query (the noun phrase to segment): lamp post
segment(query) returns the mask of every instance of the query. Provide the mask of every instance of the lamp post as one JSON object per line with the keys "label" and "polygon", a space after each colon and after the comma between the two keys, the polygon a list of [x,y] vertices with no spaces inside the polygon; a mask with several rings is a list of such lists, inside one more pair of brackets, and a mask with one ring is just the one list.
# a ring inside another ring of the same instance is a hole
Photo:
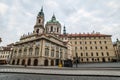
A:
{"label": "lamp post", "polygon": [[76,69],[78,66],[78,54],[76,52],[76,62],[75,60],[76,64]]}

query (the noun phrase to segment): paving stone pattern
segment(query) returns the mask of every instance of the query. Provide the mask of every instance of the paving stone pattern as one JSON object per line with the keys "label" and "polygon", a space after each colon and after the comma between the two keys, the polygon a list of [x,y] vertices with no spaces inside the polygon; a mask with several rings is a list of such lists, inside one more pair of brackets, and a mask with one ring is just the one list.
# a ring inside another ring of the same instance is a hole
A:
{"label": "paving stone pattern", "polygon": [[120,80],[120,77],[104,77],[90,76],[65,76],[51,75],[42,75],[28,74],[0,74],[0,80]]}

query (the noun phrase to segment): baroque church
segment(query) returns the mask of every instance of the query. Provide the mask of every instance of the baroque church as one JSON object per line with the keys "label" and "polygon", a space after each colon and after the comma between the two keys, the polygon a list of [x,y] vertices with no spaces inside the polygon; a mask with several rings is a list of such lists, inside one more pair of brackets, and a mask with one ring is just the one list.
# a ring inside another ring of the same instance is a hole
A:
{"label": "baroque church", "polygon": [[68,52],[71,50],[68,51],[69,42],[67,41],[63,41],[65,40],[60,39],[59,35],[61,34],[61,24],[56,19],[55,15],[52,16],[51,20],[46,23],[44,27],[44,16],[43,7],[39,13],[38,13],[35,26],[34,25],[34,29],[33,33],[30,33],[26,35],[21,36],[20,41],[15,43],[12,56],[11,60],[11,64],[16,65],[25,65],[25,64],[29,66],[29,65],[33,65],[37,66],[38,65],[42,65],[46,66],[50,65],[52,66],[60,64],[59,63],[60,61],[63,65],[64,60],[68,59],[69,58],[73,56],[71,55],[68,56]]}
{"label": "baroque church", "polygon": [[42,8],[40,12],[38,14],[36,20],[36,24],[35,24],[33,32],[26,35],[21,36],[20,41],[15,43],[13,49],[13,55],[12,53],[10,64],[15,65],[25,65],[25,64],[29,66],[29,65],[33,66],[55,66],[59,64],[59,63],[64,64],[64,60],[71,59],[73,62],[73,64],[76,60],[81,63],[86,62],[84,63],[93,62],[110,62],[114,59],[116,59],[116,58],[113,47],[111,37],[111,35],[102,34],[97,32],[96,34],[95,32],[89,33],[70,34],[66,33],[65,25],[63,29],[63,33],[61,33],[61,25],[59,21],[58,22],[54,14],[53,15],[51,19],[52,20],[47,21],[45,25],[44,21],[45,23],[43,8]]}

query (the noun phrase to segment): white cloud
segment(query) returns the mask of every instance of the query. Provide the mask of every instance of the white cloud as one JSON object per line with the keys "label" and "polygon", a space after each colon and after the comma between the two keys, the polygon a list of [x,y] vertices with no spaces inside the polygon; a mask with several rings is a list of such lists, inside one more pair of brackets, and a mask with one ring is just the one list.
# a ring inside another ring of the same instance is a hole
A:
{"label": "white cloud", "polygon": [[0,3],[0,13],[2,16],[5,12],[6,14],[7,9],[8,11],[8,6],[6,4],[2,3]]}
{"label": "white cloud", "polygon": [[56,1],[51,0],[47,0],[45,3],[45,7],[46,6],[50,9],[56,8],[59,7],[58,3],[54,2]]}
{"label": "white cloud", "polygon": [[120,2],[113,1],[109,1],[111,2],[106,3],[108,7],[113,8],[115,9],[120,8],[119,4],[120,6],[119,2],[120,4]]}
{"label": "white cloud", "polygon": [[[76,0],[78,1],[72,0],[63,0],[65,1],[57,0],[44,0],[46,1],[40,0],[35,0],[37,1],[31,0],[12,0],[9,2],[4,0],[5,2],[0,1],[0,16],[3,15],[1,19],[0,19],[2,27],[1,25],[0,28],[0,37],[4,38],[3,39],[2,45],[9,44],[7,43],[16,42],[18,39],[19,41],[20,36],[29,32],[31,32],[33,31],[33,27],[35,23],[36,19],[36,15],[37,15],[42,5],[43,5],[45,14],[45,21],[48,21],[51,17],[54,11],[57,19],[58,20],[67,27],[67,32],[72,33],[77,33],[82,32],[80,33],[86,32],[84,33],[95,31],[107,34],[113,35],[112,39],[120,38],[120,31],[119,33],[120,27],[119,29],[120,23],[120,15],[119,17],[120,11],[119,12],[120,6],[119,4],[120,2],[119,0],[111,0],[107,1],[101,0],[91,0],[93,1],[87,0]],[[6,15],[5,13],[7,12],[8,14]],[[8,33],[3,33],[6,32]]]}

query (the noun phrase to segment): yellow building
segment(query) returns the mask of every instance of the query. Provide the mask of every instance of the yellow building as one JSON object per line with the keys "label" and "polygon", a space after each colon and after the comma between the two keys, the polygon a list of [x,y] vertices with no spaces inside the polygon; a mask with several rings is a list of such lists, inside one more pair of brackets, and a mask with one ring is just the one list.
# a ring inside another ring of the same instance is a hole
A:
{"label": "yellow building", "polygon": [[97,33],[91,32],[93,33],[89,33],[85,34],[86,33],[80,34],[82,33],[76,34],[65,34],[61,35],[61,37],[64,41],[65,38],[68,39],[68,40],[71,44],[72,48],[73,62],[77,61],[76,60],[76,57],[78,61],[82,63],[83,62],[87,62],[85,63],[92,62],[112,62],[115,58],[116,60],[116,57],[114,52],[113,43],[112,45],[111,35],[100,34],[98,31]]}
{"label": "yellow building", "polygon": [[0,64],[8,64],[9,63],[12,51],[12,47],[6,46],[8,47],[0,47]]}

